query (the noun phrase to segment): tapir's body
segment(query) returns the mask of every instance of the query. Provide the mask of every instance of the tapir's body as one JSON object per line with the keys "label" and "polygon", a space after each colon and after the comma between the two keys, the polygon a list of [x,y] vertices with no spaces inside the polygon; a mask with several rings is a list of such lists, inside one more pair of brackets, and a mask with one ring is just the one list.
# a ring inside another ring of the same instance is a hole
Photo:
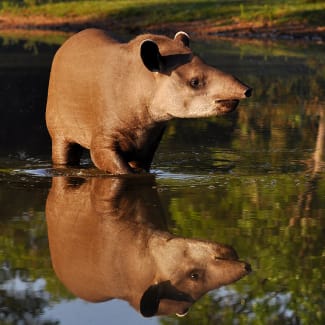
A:
{"label": "tapir's body", "polygon": [[132,173],[141,170],[148,171],[168,120],[176,117],[183,118],[204,117],[227,113],[235,109],[240,99],[250,96],[251,90],[235,78],[207,65],[190,51],[188,35],[182,32],[176,33],[174,40],[164,36],[150,35],[142,35],[127,43],[119,43],[108,36],[101,30],[89,29],[75,35],[66,41],[56,54],[53,62],[50,79],[46,117],[48,129],[52,139],[52,158],[54,164],[74,164],[79,162],[82,147],[90,150],[92,160],[99,169],[116,174]]}
{"label": "tapir's body", "polygon": [[246,263],[238,260],[235,250],[228,246],[214,242],[178,237],[168,232],[155,185],[150,179],[143,179],[143,184],[139,179],[94,177],[79,186],[72,185],[66,177],[54,177],[51,190],[48,196],[46,207],[49,243],[53,267],[60,280],[75,294],[84,299],[96,302],[117,298],[125,300],[145,316],[151,316],[159,314],[173,314],[184,315],[193,303],[209,291],[238,280],[250,272],[250,266]]}

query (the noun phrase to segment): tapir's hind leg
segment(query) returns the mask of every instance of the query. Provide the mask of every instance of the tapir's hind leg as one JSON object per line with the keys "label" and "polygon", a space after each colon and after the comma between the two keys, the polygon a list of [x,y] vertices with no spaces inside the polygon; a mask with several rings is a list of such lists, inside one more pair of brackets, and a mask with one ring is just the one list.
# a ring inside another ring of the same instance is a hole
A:
{"label": "tapir's hind leg", "polygon": [[52,138],[52,161],[54,165],[77,165],[80,163],[80,159],[82,154],[82,147],[78,144],[74,143],[70,143],[63,138]]}

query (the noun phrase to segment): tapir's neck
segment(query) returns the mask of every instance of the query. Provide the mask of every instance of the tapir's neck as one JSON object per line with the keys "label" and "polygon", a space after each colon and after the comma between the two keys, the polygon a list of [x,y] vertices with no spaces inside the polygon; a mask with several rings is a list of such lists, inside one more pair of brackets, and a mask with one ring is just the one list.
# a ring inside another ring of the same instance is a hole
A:
{"label": "tapir's neck", "polygon": [[[103,241],[110,241],[112,245],[104,244],[107,250],[98,255],[94,252],[96,256],[94,262],[96,269],[96,278],[93,284],[98,289],[93,291],[94,297],[88,297],[89,300],[102,301],[114,298],[126,300],[137,309],[138,309],[141,298],[143,294],[157,279],[157,269],[154,258],[151,251],[153,249],[151,245],[158,242],[162,245],[172,237],[170,233],[152,228],[134,227],[136,228],[125,228],[121,226],[125,229],[121,229],[116,236],[113,233],[111,237]],[[127,241],[122,240],[127,237]]]}
{"label": "tapir's neck", "polygon": [[144,293],[148,288],[156,283],[160,279],[158,269],[154,257],[152,253],[153,245],[159,242],[162,246],[173,236],[168,232],[152,228],[147,228],[136,235],[134,232],[134,240],[129,241],[129,247],[124,247],[123,252],[128,258],[121,261],[119,268],[116,272],[120,272],[120,277],[119,282],[124,285],[116,287],[115,297],[121,299],[128,301],[135,309],[139,310],[139,304]]}

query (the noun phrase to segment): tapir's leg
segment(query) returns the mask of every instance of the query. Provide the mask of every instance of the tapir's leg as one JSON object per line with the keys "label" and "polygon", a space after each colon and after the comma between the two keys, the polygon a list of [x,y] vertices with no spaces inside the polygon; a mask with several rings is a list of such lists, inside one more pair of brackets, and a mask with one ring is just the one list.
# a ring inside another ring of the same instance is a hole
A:
{"label": "tapir's leg", "polygon": [[143,171],[149,172],[152,162],[155,153],[165,130],[165,125],[162,125],[161,129],[155,133],[154,137],[152,136],[151,135],[150,141],[151,141],[150,145],[148,144],[147,148],[146,153],[142,158],[142,160],[135,162],[134,163],[136,167],[140,170],[145,170]]}
{"label": "tapir's leg", "polygon": [[54,165],[75,165],[79,164],[82,152],[82,147],[79,145],[74,143],[70,143],[63,138],[61,137],[53,137],[52,140],[52,160]]}
{"label": "tapir's leg", "polygon": [[133,169],[134,171],[138,173],[149,172],[152,163],[153,157],[153,153],[151,156],[149,152],[147,156],[141,160],[135,161],[130,161],[129,164]]}
{"label": "tapir's leg", "polygon": [[127,174],[134,173],[133,169],[132,169],[128,163],[122,156],[118,151],[119,151],[116,145],[111,141],[103,138],[105,136],[98,136],[97,138],[93,138],[90,149],[91,158],[96,167],[107,172],[114,174]]}
{"label": "tapir's leg", "polygon": [[68,147],[69,143],[63,138],[59,137],[52,137],[52,161],[54,165],[63,165],[67,164],[68,160]]}
{"label": "tapir's leg", "polygon": [[107,148],[97,148],[95,149],[91,148],[90,151],[91,158],[96,167],[107,172],[114,174],[129,174],[134,172],[127,162],[123,160],[123,158],[115,151],[111,149]]}

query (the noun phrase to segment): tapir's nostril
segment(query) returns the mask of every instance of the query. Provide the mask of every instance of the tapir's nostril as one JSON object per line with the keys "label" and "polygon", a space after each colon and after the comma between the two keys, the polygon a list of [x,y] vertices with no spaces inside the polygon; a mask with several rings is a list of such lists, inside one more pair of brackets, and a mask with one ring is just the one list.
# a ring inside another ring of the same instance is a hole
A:
{"label": "tapir's nostril", "polygon": [[248,88],[245,92],[244,94],[246,97],[250,97],[252,95],[252,91],[253,89],[252,88]]}
{"label": "tapir's nostril", "polygon": [[245,269],[248,273],[252,272],[252,269],[250,264],[246,263],[245,264]]}

